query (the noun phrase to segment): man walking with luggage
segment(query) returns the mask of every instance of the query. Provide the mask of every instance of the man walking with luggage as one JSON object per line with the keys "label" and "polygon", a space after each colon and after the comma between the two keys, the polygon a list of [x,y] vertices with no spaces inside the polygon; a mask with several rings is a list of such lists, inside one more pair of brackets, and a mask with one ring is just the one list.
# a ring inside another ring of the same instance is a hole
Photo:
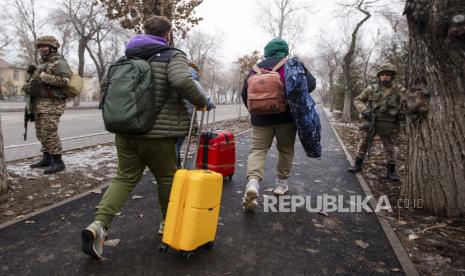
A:
{"label": "man walking with luggage", "polygon": [[[267,114],[266,109],[259,112],[261,114],[254,114],[249,96],[253,94],[253,88],[248,86],[253,83],[247,81],[255,75],[259,73],[259,69],[265,69],[278,72],[277,73],[271,72],[275,76],[270,77],[270,81],[275,83],[266,87],[270,91],[263,91],[270,94],[273,87],[279,87],[279,89],[277,97],[284,97],[284,65],[289,54],[289,50],[287,42],[281,39],[273,39],[268,43],[264,49],[264,53],[265,59],[256,65],[260,68],[255,68],[249,75],[249,77],[245,82],[242,91],[242,98],[251,113],[252,135],[252,143],[250,152],[248,157],[247,178],[248,182],[246,186],[242,204],[243,208],[250,210],[254,210],[258,205],[257,201],[259,188],[259,183],[263,180],[266,157],[268,151],[272,143],[275,136],[277,141],[276,145],[279,155],[276,170],[276,175],[274,193],[276,195],[283,195],[289,191],[287,180],[293,165],[294,147],[296,135],[296,127],[290,110],[286,103],[282,101],[277,105],[271,104],[272,109],[276,108],[277,110],[272,110]],[[307,79],[309,84],[314,84],[313,77],[307,71]],[[266,80],[258,80],[254,86],[266,85]],[[262,106],[266,106],[266,103],[254,102],[253,104],[258,107]],[[309,92],[315,88],[309,86]],[[282,107],[275,107],[282,104]]]}
{"label": "man walking with luggage", "polygon": [[[358,96],[354,100],[354,105],[360,113],[362,118],[369,121],[374,121],[374,125],[361,127],[361,139],[356,156],[355,164],[347,171],[354,173],[361,171],[364,159],[369,149],[369,142],[373,140],[375,134],[377,134],[382,142],[386,156],[387,171],[386,178],[391,181],[400,181],[399,176],[396,175],[396,161],[394,144],[399,130],[399,122],[401,118],[401,98],[405,91],[405,88],[395,83],[394,80],[397,70],[393,64],[387,63],[381,66],[377,74],[379,83],[368,87]],[[372,132],[367,131],[370,127],[375,131]]]}
{"label": "man walking with luggage", "polygon": [[175,145],[177,136],[183,136],[187,134],[190,122],[189,113],[182,99],[186,99],[195,106],[202,107],[207,106],[207,100],[193,80],[186,56],[182,51],[168,46],[172,27],[171,23],[167,18],[159,16],[152,16],[144,24],[144,30],[145,34],[137,35],[130,40],[125,53],[127,58],[134,58],[150,60],[154,85],[155,100],[157,109],[154,126],[148,133],[140,135],[116,135],[116,144],[118,156],[118,168],[116,177],[114,177],[110,186],[105,193],[99,205],[94,222],[82,231],[82,248],[83,252],[95,258],[100,259],[103,253],[103,244],[109,228],[114,217],[122,208],[130,193],[138,183],[147,165],[154,176],[156,181],[162,221],[158,232],[163,234],[164,220],[166,215],[173,179],[176,169],[176,154]]}
{"label": "man walking with luggage", "polygon": [[29,166],[32,168],[41,168],[46,167],[43,174],[51,174],[65,170],[65,165],[62,159],[62,147],[58,131],[60,119],[65,109],[67,96],[62,89],[69,84],[72,74],[68,62],[57,51],[60,45],[56,38],[52,36],[43,36],[38,38],[36,43],[40,56],[40,63],[38,69],[33,65],[29,66],[28,71],[29,77],[24,89],[28,102],[27,106],[32,108],[26,111],[27,115],[27,120],[35,121],[36,135],[42,146],[41,150],[43,154],[43,159]]}

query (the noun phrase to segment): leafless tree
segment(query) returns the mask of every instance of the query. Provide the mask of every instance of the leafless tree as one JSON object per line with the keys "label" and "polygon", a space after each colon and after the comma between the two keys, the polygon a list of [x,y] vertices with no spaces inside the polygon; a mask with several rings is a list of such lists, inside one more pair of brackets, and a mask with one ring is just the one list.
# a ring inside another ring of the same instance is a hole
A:
{"label": "leafless tree", "polygon": [[[363,82],[363,86],[366,87],[370,84],[370,80],[373,75],[372,69],[378,65],[377,62],[373,62],[374,59],[376,59],[376,50],[379,46],[380,40],[380,34],[379,29],[377,33],[372,39],[372,44],[368,46],[360,45],[359,50],[357,55],[360,60],[362,77]],[[379,62],[379,55],[377,60]]]}
{"label": "leafless tree", "polygon": [[2,26],[0,26],[0,52],[12,42],[12,38],[8,35],[4,27]]}
{"label": "leafless tree", "polygon": [[362,13],[364,16],[362,20],[358,22],[352,32],[351,36],[350,45],[344,57],[342,66],[344,74],[345,89],[344,98],[344,106],[343,110],[342,121],[347,123],[352,121],[353,94],[354,86],[352,82],[352,69],[351,67],[355,57],[357,38],[358,33],[363,24],[372,16],[368,9],[371,4],[378,2],[378,0],[369,1],[367,0],[356,0],[356,3],[344,4],[342,5],[346,7],[353,10],[354,8],[358,11]]}
{"label": "leafless tree", "polygon": [[223,42],[221,33],[216,33],[215,35],[211,35],[198,30],[193,30],[187,34],[186,38],[178,41],[177,45],[186,52],[189,60],[198,66],[201,73],[201,82],[206,90],[215,101],[219,102],[226,92],[227,91],[224,86],[224,66],[221,61],[221,50]]}
{"label": "leafless tree", "polygon": [[[103,6],[95,4],[95,3],[83,0],[65,0],[60,8],[55,12],[63,17],[74,29],[78,42],[78,73],[80,76],[84,76],[85,60],[85,52],[90,41],[93,40],[103,24],[108,20],[105,16],[107,10]],[[80,102],[80,98],[79,96],[74,99],[74,106],[78,106]]]}
{"label": "leafless tree", "polygon": [[75,41],[76,37],[73,25],[69,21],[68,14],[66,14],[61,10],[57,9],[50,12],[49,18],[52,18],[51,23],[55,26],[61,26],[58,28],[53,29],[57,35],[57,38],[60,42],[60,46],[59,53],[64,56],[68,56],[70,48],[72,47],[72,42]]}
{"label": "leafless tree", "polygon": [[186,38],[178,42],[178,46],[186,51],[189,60],[199,66],[200,71],[204,71],[205,67],[208,63],[214,63],[215,57],[219,55],[219,51],[222,47],[223,41],[221,35],[217,34],[213,35],[210,35],[199,30],[194,30],[187,34]]}
{"label": "leafless tree", "polygon": [[40,24],[38,19],[37,12],[35,6],[35,0],[13,0],[12,11],[14,12],[9,14],[9,17],[15,30],[15,32],[19,39],[19,43],[21,47],[24,51],[25,56],[23,58],[26,64],[38,64],[38,54],[36,44],[38,34],[41,29],[43,24]]}
{"label": "leafless tree", "polygon": [[260,13],[258,17],[259,23],[265,31],[273,38],[281,38],[287,41],[289,44],[291,51],[302,36],[302,33],[306,24],[306,15],[310,14],[311,5],[307,1],[295,0],[258,0],[258,2]]}
{"label": "leafless tree", "polygon": [[101,81],[109,65],[117,60],[116,59],[123,55],[124,45],[125,41],[129,39],[129,33],[130,31],[122,29],[116,22],[112,22],[108,20],[108,21],[101,25],[96,33],[94,38],[87,44],[86,48],[89,55],[94,63],[97,73],[99,81]]}
{"label": "leafless tree", "polygon": [[338,40],[322,37],[321,37],[317,47],[319,50],[317,54],[317,58],[320,62],[317,70],[315,72],[320,75],[320,80],[322,80],[323,87],[324,85],[323,90],[328,96],[330,109],[333,111],[335,104],[336,95],[335,86],[335,82],[336,74],[342,62],[341,51],[342,44]]}

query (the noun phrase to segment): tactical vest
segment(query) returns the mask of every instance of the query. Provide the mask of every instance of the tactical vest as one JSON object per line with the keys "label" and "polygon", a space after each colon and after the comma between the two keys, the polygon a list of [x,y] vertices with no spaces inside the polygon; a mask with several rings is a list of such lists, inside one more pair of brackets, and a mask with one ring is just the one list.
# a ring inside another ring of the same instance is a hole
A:
{"label": "tactical vest", "polygon": [[401,104],[401,95],[400,93],[401,89],[400,85],[395,84],[391,87],[385,88],[383,92],[379,86],[380,85],[372,85],[372,92],[369,96],[369,103],[371,102],[372,107],[375,112],[377,116],[377,121],[384,121],[393,122],[397,121],[397,117],[400,112]]}
{"label": "tactical vest", "polygon": [[53,54],[47,61],[40,64],[35,72],[28,79],[23,89],[24,93],[33,97],[38,98],[61,99],[66,99],[67,97],[60,87],[53,86],[45,83],[41,80],[39,75],[41,71],[46,71],[48,64],[54,62],[59,61],[56,65],[53,70],[53,74],[58,76],[71,75],[67,62],[61,55],[57,54]]}

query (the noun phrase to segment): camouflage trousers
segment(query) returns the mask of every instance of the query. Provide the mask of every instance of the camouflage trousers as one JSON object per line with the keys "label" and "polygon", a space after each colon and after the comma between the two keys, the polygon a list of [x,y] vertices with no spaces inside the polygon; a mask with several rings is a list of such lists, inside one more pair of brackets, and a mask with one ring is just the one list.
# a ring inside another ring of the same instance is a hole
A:
{"label": "camouflage trousers", "polygon": [[37,139],[39,140],[42,145],[41,152],[47,152],[51,154],[61,154],[62,150],[61,140],[58,134],[58,128],[60,120],[61,114],[55,114],[35,113],[35,126]]}
{"label": "camouflage trousers", "polygon": [[[394,145],[396,141],[396,135],[383,136],[377,135],[381,141],[383,145],[384,150],[386,157],[385,157],[388,164],[395,164],[396,162],[396,154]],[[367,131],[363,130],[360,131],[361,140],[359,144],[358,149],[356,156],[363,159],[367,155],[368,147],[368,140],[369,136]]]}

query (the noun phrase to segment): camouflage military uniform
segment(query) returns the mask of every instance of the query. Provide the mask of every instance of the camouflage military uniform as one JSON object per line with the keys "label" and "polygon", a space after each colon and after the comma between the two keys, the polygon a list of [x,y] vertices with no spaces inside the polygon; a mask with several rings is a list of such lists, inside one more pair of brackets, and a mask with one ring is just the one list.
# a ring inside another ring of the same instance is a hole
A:
{"label": "camouflage military uniform", "polygon": [[61,158],[62,148],[60,138],[58,134],[58,128],[61,116],[64,112],[66,104],[66,95],[63,90],[64,87],[68,86],[72,75],[68,62],[56,52],[60,45],[57,40],[51,36],[45,36],[37,39],[37,46],[41,54],[41,62],[37,68],[31,65],[28,71],[30,75],[23,89],[28,99],[27,109],[26,113],[33,113],[34,117],[37,138],[41,142],[42,146],[41,150],[44,156],[42,160],[29,166],[32,168],[49,167],[43,172],[46,174],[53,173],[64,170],[65,166]]}
{"label": "camouflage military uniform", "polygon": [[[374,130],[375,135],[378,135],[383,144],[387,163],[386,165],[387,169],[386,179],[393,181],[397,181],[401,178],[395,174],[396,153],[394,148],[399,128],[399,121],[404,118],[401,113],[401,101],[406,89],[393,82],[396,72],[396,67],[389,63],[381,65],[377,75],[380,84],[367,87],[361,94],[354,99],[354,104],[357,109],[365,119],[373,118],[373,114],[375,115]],[[361,171],[363,162],[368,150],[370,135],[368,131],[369,127],[363,127],[361,130],[361,140],[358,149],[355,162],[353,166],[348,171],[354,173]]]}
{"label": "camouflage military uniform", "polygon": [[[399,121],[401,114],[400,105],[401,107],[401,98],[405,91],[405,88],[394,83],[391,87],[382,87],[378,85],[368,86],[354,101],[354,105],[360,113],[367,111],[373,111],[376,115],[375,130],[381,141],[386,155],[387,164],[395,164],[396,159],[394,145],[395,144],[399,127]],[[361,130],[361,141],[358,148],[357,157],[362,158],[362,159],[366,156],[368,148],[368,140],[369,136],[367,130]],[[370,101],[373,110],[370,110],[369,105]]]}
{"label": "camouflage military uniform", "polygon": [[60,54],[55,54],[50,56],[49,60],[42,62],[39,67],[42,71],[39,76],[41,81],[43,81],[42,93],[37,93],[36,96],[32,96],[32,110],[35,116],[35,124],[37,137],[42,145],[41,152],[47,152],[51,154],[61,154],[62,149],[60,139],[58,133],[58,126],[66,105],[66,97],[60,89],[68,84],[71,76],[71,72],[65,59]]}

